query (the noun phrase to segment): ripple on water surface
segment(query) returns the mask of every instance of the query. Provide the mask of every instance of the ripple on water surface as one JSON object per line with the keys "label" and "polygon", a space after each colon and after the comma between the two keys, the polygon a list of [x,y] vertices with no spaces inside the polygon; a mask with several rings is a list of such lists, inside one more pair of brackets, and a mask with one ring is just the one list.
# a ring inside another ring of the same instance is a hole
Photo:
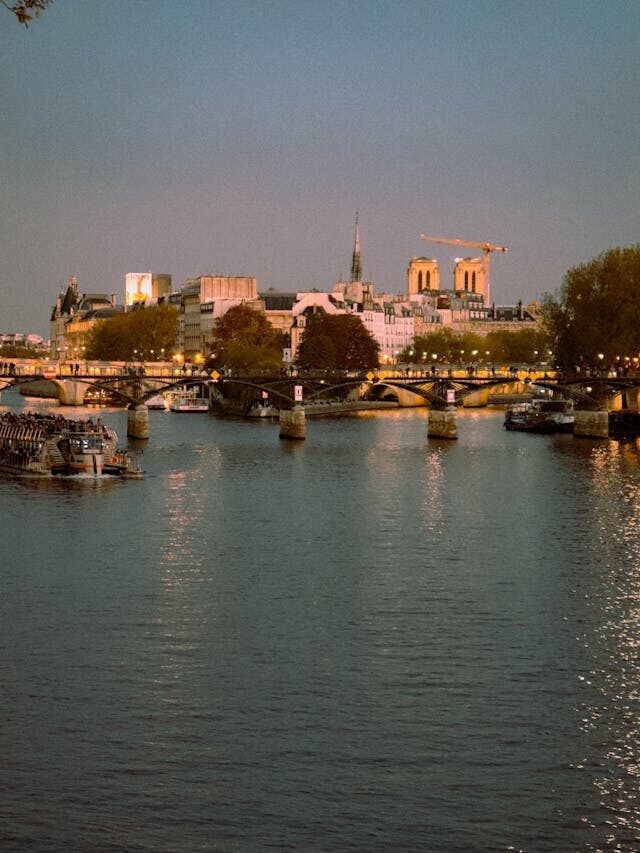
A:
{"label": "ripple on water surface", "polygon": [[[144,480],[110,485],[0,481],[5,552],[0,603],[0,685],[3,704],[0,847],[19,850],[389,851],[632,851],[638,849],[638,596],[639,452],[636,444],[505,433],[499,412],[461,412],[458,442],[428,441],[422,411],[308,422],[305,443],[279,442],[275,426],[151,412]],[[124,433],[123,412],[106,411],[102,417]]]}

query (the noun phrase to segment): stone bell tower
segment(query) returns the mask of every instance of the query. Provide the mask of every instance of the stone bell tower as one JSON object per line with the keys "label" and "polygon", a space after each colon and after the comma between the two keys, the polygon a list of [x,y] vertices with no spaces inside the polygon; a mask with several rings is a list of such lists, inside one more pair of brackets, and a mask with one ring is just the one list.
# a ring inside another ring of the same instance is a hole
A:
{"label": "stone bell tower", "polygon": [[440,271],[436,260],[431,259],[424,257],[413,257],[410,262],[407,271],[407,295],[414,295],[440,290]]}
{"label": "stone bell tower", "polygon": [[483,258],[472,258],[458,259],[455,265],[453,275],[453,284],[454,290],[458,293],[474,293],[481,294],[484,298],[485,305],[489,298],[486,268]]}

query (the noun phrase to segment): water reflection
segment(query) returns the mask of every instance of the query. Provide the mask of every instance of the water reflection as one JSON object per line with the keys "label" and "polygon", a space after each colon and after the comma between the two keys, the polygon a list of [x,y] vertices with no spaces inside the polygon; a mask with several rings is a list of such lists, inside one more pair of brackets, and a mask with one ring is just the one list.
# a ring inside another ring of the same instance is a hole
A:
{"label": "water reflection", "polygon": [[580,708],[580,724],[587,748],[582,768],[588,772],[599,795],[601,811],[597,824],[602,846],[597,850],[633,851],[640,847],[640,777],[639,770],[640,740],[640,497],[640,443],[611,441],[602,442],[592,448],[589,455],[594,511],[594,539],[600,555],[587,599],[590,620],[581,640],[591,655],[591,668],[582,680],[586,696]]}
{"label": "water reflection", "polygon": [[[87,826],[87,803],[101,821],[86,849],[190,849],[344,851],[427,850],[442,853],[513,849],[536,853],[638,850],[638,775],[640,451],[636,444],[506,433],[499,413],[460,412],[458,442],[428,440],[424,414],[416,410],[337,421],[308,420],[306,442],[280,442],[276,427],[152,413],[143,480],[87,489],[69,483],[2,485],[6,552],[21,555],[4,569],[0,614],[5,625],[2,686],[9,705],[4,760],[13,785],[5,786],[0,847],[62,849],[60,805],[68,827]],[[35,789],[53,818],[45,831],[28,810]],[[6,832],[27,841],[13,845]]]}
{"label": "water reflection", "polygon": [[444,448],[438,447],[434,449],[430,448],[425,455],[424,467],[421,473],[422,493],[422,516],[425,534],[432,537],[438,537],[444,534],[445,516],[445,509],[443,499],[443,491],[445,480],[446,453]]}

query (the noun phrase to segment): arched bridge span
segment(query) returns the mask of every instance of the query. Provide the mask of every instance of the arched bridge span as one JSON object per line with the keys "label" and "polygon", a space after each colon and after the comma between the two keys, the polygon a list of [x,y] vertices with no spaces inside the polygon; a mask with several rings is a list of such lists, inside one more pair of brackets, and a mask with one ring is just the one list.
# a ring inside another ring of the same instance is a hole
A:
{"label": "arched bridge span", "polygon": [[[58,396],[62,403],[81,405],[88,390],[93,389],[107,391],[126,405],[134,407],[142,405],[159,393],[175,389],[207,384],[210,380],[206,377],[193,377],[139,376],[126,374],[102,377],[75,375],[69,377],[40,375],[16,376],[0,375],[0,391],[15,386],[22,386],[44,380],[58,388]],[[82,389],[81,394],[78,389]]]}
{"label": "arched bridge span", "polygon": [[310,402],[334,395],[362,385],[367,382],[367,378],[359,377],[334,381],[330,378],[325,380],[312,377],[301,376],[289,377],[262,377],[258,378],[244,377],[229,377],[225,376],[216,381],[215,385],[223,395],[225,386],[250,389],[261,393],[265,392],[271,397],[275,397],[285,407],[290,407],[296,404],[294,386],[302,386],[304,400]]}

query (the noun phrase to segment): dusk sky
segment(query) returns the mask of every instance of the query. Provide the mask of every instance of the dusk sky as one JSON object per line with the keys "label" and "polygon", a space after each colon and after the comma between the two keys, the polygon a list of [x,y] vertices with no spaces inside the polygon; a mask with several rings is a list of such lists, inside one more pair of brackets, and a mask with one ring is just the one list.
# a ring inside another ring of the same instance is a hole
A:
{"label": "dusk sky", "polygon": [[567,269],[617,245],[637,245],[640,190],[640,0],[501,2],[486,0],[295,0],[207,2],[203,0],[57,0],[26,30],[0,6],[1,85],[0,184],[3,217],[0,253],[0,332],[23,331],[49,335],[49,312],[56,297],[75,273],[81,291],[116,293],[123,299],[125,272],[171,272],[175,290],[189,277],[207,273],[257,276],[259,290],[326,290],[349,271],[356,209],[360,212],[363,274],[374,282],[377,291],[404,292],[408,260],[421,254],[439,259],[443,287],[450,287],[456,248],[424,243],[420,233],[507,245],[510,253],[491,257],[492,299],[499,304],[526,302],[558,287]]}

